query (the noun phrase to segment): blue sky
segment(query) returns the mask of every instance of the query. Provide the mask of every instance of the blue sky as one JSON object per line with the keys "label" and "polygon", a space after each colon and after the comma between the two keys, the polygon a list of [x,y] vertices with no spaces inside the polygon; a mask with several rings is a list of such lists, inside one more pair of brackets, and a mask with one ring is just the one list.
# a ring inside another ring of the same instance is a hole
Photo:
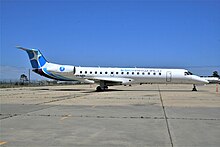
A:
{"label": "blue sky", "polygon": [[31,67],[26,53],[16,49],[15,46],[19,45],[24,47],[40,49],[48,61],[52,62],[82,66],[99,66],[134,67],[168,67],[187,68],[197,74],[204,75],[210,75],[214,69],[220,72],[220,1],[205,0],[169,1],[143,1],[137,1],[133,0],[127,1],[114,1],[107,0],[99,1],[95,0],[85,1],[49,0],[45,1],[41,0],[32,0],[28,1],[16,0],[1,0],[1,74],[1,78],[7,78],[3,71],[5,67],[27,69]]}

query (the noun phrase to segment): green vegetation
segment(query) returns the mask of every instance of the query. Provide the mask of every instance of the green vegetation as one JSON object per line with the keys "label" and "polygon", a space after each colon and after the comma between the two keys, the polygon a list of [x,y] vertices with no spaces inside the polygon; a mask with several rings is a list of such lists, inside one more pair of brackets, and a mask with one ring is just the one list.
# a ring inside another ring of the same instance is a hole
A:
{"label": "green vegetation", "polygon": [[220,78],[220,76],[219,76],[217,71],[214,71],[213,73],[213,77],[217,77]]}

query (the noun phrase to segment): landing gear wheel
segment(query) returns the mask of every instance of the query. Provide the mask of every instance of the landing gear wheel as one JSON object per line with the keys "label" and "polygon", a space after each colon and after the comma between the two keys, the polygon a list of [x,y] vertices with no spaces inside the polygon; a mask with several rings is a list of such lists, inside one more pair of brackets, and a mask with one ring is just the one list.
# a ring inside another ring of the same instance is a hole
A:
{"label": "landing gear wheel", "polygon": [[193,84],[193,88],[192,91],[197,91],[195,84]]}
{"label": "landing gear wheel", "polygon": [[97,92],[99,92],[103,91],[101,87],[102,86],[98,86],[96,89]]}

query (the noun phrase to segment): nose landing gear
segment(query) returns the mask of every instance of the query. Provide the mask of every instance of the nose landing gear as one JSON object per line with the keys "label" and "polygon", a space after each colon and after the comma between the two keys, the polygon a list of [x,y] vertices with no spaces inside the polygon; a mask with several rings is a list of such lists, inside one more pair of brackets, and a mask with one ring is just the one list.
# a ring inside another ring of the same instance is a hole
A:
{"label": "nose landing gear", "polygon": [[196,86],[197,85],[193,84],[193,88],[192,91],[197,91]]}

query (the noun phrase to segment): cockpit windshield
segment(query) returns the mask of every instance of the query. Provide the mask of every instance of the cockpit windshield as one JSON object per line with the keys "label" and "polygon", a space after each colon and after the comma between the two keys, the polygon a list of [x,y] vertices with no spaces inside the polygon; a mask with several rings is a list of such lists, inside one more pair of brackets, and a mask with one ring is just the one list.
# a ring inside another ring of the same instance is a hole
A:
{"label": "cockpit windshield", "polygon": [[183,73],[186,75],[193,75],[191,72],[187,71]]}

